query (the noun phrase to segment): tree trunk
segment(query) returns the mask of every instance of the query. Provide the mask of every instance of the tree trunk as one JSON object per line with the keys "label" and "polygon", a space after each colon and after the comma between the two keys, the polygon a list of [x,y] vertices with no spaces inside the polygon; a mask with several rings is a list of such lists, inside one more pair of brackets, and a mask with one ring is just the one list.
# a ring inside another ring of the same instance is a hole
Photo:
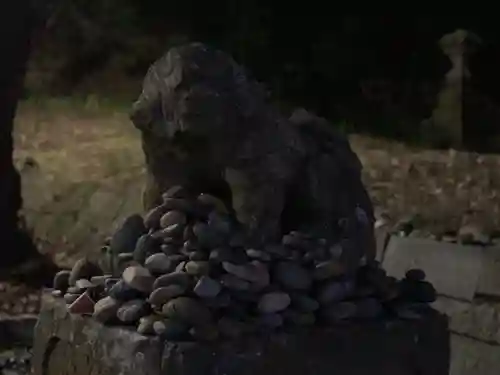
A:
{"label": "tree trunk", "polygon": [[[42,259],[31,239],[20,227],[18,214],[22,204],[20,176],[14,166],[13,161],[13,123],[17,107],[17,103],[22,93],[24,77],[30,48],[30,39],[36,23],[35,15],[30,0],[17,0],[6,2],[0,14],[0,47],[2,64],[0,70],[0,232],[1,236],[0,253],[0,277],[4,278],[8,274],[22,274],[27,278],[37,278],[41,263],[47,263],[38,261]],[[30,266],[26,267],[27,262]]]}

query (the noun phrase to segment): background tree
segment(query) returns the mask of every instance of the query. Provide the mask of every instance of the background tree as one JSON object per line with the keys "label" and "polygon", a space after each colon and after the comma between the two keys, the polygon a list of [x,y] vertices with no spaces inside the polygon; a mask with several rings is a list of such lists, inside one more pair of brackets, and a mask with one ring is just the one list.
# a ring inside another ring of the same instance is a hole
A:
{"label": "background tree", "polygon": [[[23,88],[23,81],[29,56],[31,35],[38,23],[37,13],[29,0],[18,0],[4,5],[4,9],[0,14],[0,44],[2,52],[2,62],[0,70],[0,232],[2,236],[2,243],[0,247],[0,277],[10,276],[14,275],[23,278],[26,282],[38,281],[43,277],[50,275],[54,269],[37,251],[30,237],[20,226],[18,213],[22,203],[20,185],[20,177],[13,164],[13,140],[12,136],[13,124],[18,102]],[[17,269],[21,265],[25,266]]]}

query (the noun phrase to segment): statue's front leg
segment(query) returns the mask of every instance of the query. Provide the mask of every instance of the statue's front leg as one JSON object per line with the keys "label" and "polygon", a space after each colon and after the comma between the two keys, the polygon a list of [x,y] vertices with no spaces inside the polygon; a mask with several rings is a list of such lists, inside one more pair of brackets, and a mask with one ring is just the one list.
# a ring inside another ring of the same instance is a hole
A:
{"label": "statue's front leg", "polygon": [[221,199],[229,206],[231,205],[230,194],[223,178],[223,174],[220,167],[213,162],[208,153],[186,151],[165,139],[160,141],[143,136],[143,148],[145,155],[147,170],[145,188],[143,192],[143,205],[146,211],[162,203],[162,194],[172,187],[178,185],[183,187],[190,196],[195,197],[203,192],[214,195]]}
{"label": "statue's front leg", "polygon": [[225,178],[230,187],[232,193],[233,207],[239,222],[243,225],[247,233],[249,243],[253,246],[259,246],[271,242],[278,241],[281,236],[281,215],[284,207],[285,181],[273,179],[265,174],[264,170],[236,169],[230,168],[225,170]]}
{"label": "statue's front leg", "polygon": [[172,187],[179,185],[194,195],[198,193],[198,189],[202,189],[206,188],[207,182],[215,179],[216,173],[207,158],[203,159],[196,154],[186,152],[173,141],[169,139],[158,137],[148,132],[143,132],[142,137],[142,146],[145,157],[146,167],[146,179],[145,188],[143,192],[143,205],[146,211],[162,203],[162,194]]}

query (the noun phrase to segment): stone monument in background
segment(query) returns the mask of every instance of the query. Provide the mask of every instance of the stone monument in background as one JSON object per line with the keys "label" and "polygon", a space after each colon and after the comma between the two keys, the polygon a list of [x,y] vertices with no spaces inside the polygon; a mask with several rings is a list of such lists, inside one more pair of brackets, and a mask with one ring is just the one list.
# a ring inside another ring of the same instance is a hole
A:
{"label": "stone monument in background", "polygon": [[467,116],[469,96],[471,92],[469,88],[470,76],[468,62],[471,55],[481,43],[479,37],[468,31],[460,29],[448,34],[444,35],[439,42],[441,48],[450,60],[452,65],[446,75],[437,99],[437,103],[431,117],[424,128],[424,132],[430,132],[432,138],[432,142],[440,146],[447,146],[457,148],[463,148],[468,146],[469,136],[473,133],[474,121]]}

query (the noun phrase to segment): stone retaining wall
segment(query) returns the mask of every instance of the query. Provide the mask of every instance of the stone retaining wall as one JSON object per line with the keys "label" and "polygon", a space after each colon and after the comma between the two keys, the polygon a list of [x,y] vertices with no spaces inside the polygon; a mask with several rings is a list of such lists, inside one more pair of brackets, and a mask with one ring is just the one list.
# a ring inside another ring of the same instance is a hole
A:
{"label": "stone retaining wall", "polygon": [[361,323],[347,323],[330,328],[290,334],[282,334],[264,338],[249,337],[229,342],[219,342],[215,344],[191,343],[163,343],[157,338],[146,337],[125,328],[104,326],[89,318],[69,314],[63,301],[46,294],[43,298],[41,313],[35,331],[33,364],[35,375],[130,375],[153,375],[166,374],[170,375],[233,374],[244,375],[251,374],[324,375],[328,374],[371,375],[440,375],[448,374],[449,342],[446,318],[438,313],[420,321],[404,321]]}
{"label": "stone retaining wall", "polygon": [[379,241],[380,246],[379,257],[388,274],[397,277],[408,268],[419,267],[426,271],[427,277],[435,286],[440,295],[432,307],[449,317],[449,326],[451,334],[451,354],[450,375],[497,375],[500,371],[500,249],[497,245],[489,246],[465,245],[457,243],[441,242],[429,239],[391,236],[389,241]]}

